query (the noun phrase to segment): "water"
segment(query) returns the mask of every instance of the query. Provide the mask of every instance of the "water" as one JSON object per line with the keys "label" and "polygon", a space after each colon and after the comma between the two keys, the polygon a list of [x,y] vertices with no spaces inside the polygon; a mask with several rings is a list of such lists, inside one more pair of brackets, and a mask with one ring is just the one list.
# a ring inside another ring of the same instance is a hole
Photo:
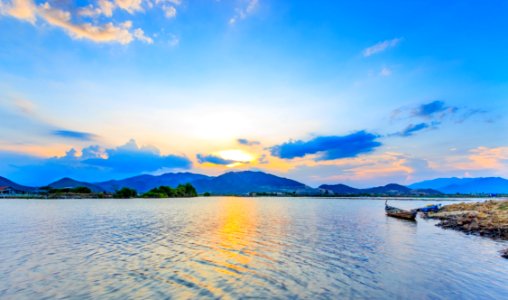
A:
{"label": "water", "polygon": [[[79,200],[0,200],[0,299],[57,299],[61,298],[94,299],[220,298],[325,299],[359,298],[380,299],[508,299],[508,260],[502,259],[497,251],[508,247],[508,243],[464,234],[434,226],[435,221],[420,220],[416,223],[385,217],[381,200],[357,200],[294,198],[244,198],[212,197],[191,199]],[[428,203],[416,201],[390,201],[392,205],[406,208],[423,206]]]}

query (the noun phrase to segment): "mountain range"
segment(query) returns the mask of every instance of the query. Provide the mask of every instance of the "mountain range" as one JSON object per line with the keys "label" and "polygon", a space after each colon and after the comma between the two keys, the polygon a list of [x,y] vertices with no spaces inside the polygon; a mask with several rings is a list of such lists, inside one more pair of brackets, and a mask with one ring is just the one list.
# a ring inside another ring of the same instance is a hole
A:
{"label": "mountain range", "polygon": [[[199,193],[209,193],[219,195],[243,195],[251,193],[272,194],[321,195],[376,195],[399,196],[437,196],[445,194],[478,194],[482,193],[493,194],[508,194],[508,180],[498,177],[474,178],[441,178],[419,182],[406,186],[393,183],[383,186],[361,189],[342,184],[326,184],[313,188],[297,181],[258,171],[244,171],[240,172],[228,172],[218,176],[210,176],[186,172],[182,173],[168,173],[160,175],[141,175],[119,180],[113,180],[92,183],[79,181],[69,178],[63,178],[46,186],[59,189],[64,188],[87,187],[95,193],[104,192],[111,193],[124,187],[131,188],[143,193],[160,186],[168,186],[175,187],[180,184],[189,183],[193,185]],[[22,192],[34,192],[39,188],[25,186],[15,183],[4,177],[0,177],[0,187],[7,186]]]}
{"label": "mountain range", "polygon": [[330,193],[334,195],[380,195],[403,196],[438,196],[444,194],[436,190],[430,189],[412,189],[402,185],[392,183],[387,185],[363,189],[359,189],[348,186],[343,184],[329,185],[322,185],[318,187],[326,193]]}
{"label": "mountain range", "polygon": [[488,193],[508,194],[508,180],[500,177],[463,178],[451,177],[453,178],[441,178],[419,182],[408,186],[413,189],[421,189],[425,188],[430,189],[434,189],[446,194],[454,194],[458,193],[465,194]]}

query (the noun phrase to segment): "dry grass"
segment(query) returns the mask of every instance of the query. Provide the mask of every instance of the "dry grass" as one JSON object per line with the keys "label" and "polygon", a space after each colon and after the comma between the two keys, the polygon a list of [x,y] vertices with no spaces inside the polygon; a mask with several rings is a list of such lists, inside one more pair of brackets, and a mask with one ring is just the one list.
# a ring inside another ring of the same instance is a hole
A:
{"label": "dry grass", "polygon": [[508,239],[508,200],[491,200],[479,203],[462,203],[446,205],[437,213],[428,215],[431,217],[441,219],[440,226],[447,228],[453,228],[464,231],[500,238]]}

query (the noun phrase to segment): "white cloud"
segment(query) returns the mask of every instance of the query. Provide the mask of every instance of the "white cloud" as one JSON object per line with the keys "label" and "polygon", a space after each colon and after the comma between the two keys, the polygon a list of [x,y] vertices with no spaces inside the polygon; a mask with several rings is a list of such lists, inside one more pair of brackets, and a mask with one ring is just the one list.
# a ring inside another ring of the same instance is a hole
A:
{"label": "white cloud", "polygon": [[237,23],[240,20],[244,19],[250,15],[255,12],[259,5],[259,1],[257,0],[246,0],[248,1],[244,1],[244,6],[235,9],[235,15],[229,19],[229,24],[233,25]]}
{"label": "white cloud", "polygon": [[169,18],[173,18],[175,17],[177,12],[175,7],[173,6],[171,6],[163,5],[162,8],[164,12],[166,17]]}
{"label": "white cloud", "polygon": [[120,8],[127,11],[132,14],[132,13],[143,10],[142,5],[143,0],[115,0],[116,5]]}
{"label": "white cloud", "polygon": [[395,39],[387,40],[383,41],[365,49],[364,48],[363,55],[363,56],[368,57],[375,54],[382,52],[390,48],[392,48],[398,45],[401,40],[401,38],[393,38]]}
{"label": "white cloud", "polygon": [[139,28],[138,28],[134,30],[133,34],[135,38],[146,43],[151,44],[153,43],[153,39],[145,35],[143,30]]}
{"label": "white cloud", "polygon": [[27,21],[33,24],[36,20],[36,7],[35,3],[31,0],[13,0],[10,5],[2,3],[2,11],[1,9],[2,14],[7,14],[21,20]]}
{"label": "white cloud", "polygon": [[79,10],[78,14],[82,16],[92,17],[96,17],[102,15],[106,16],[107,17],[112,17],[114,9],[115,9],[115,5],[114,3],[107,0],[100,0],[98,2],[98,6],[94,8],[93,4],[86,7]]}

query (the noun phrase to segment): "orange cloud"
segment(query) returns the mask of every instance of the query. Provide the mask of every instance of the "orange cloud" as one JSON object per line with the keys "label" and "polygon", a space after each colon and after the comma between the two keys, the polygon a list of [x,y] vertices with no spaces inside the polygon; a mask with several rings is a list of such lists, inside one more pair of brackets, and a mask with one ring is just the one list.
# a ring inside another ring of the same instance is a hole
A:
{"label": "orange cloud", "polygon": [[[2,4],[0,12],[5,15],[9,15],[20,20],[27,21],[35,25],[36,19],[39,18],[56,27],[63,29],[72,37],[76,39],[87,39],[92,41],[101,43],[108,42],[116,42],[122,44],[128,44],[136,39],[149,44],[153,43],[152,38],[146,36],[142,28],[132,29],[132,22],[128,21],[117,24],[110,22],[97,25],[86,22],[78,24],[73,22],[73,16],[71,12],[53,7],[47,2],[38,6],[33,0],[14,0],[9,4]],[[111,2],[100,0],[97,8],[89,7],[83,9],[79,11],[79,15],[91,17],[101,14],[107,16],[112,16],[113,7]],[[138,10],[141,0],[136,1],[117,1],[118,6],[129,11]]]}
{"label": "orange cloud", "polygon": [[503,170],[507,168],[508,160],[508,147],[499,147],[493,148],[483,147],[479,147],[471,150],[470,151],[471,154],[466,158],[470,161],[462,162],[456,164],[456,167],[461,169],[474,170],[488,169],[497,170]]}

